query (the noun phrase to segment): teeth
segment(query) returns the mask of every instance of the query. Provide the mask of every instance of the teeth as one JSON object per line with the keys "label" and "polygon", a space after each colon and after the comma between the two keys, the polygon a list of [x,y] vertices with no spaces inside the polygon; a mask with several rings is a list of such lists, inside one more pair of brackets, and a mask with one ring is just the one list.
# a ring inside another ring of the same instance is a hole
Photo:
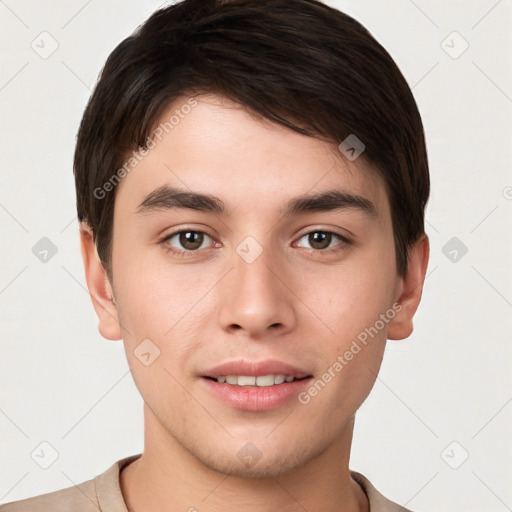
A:
{"label": "teeth", "polygon": [[220,383],[227,383],[232,385],[245,386],[252,386],[265,387],[284,383],[285,382],[291,382],[294,380],[294,376],[277,375],[269,375],[254,377],[256,376],[239,376],[229,375],[227,376],[220,376],[215,379]]}
{"label": "teeth", "polygon": [[254,376],[238,376],[237,380],[237,384],[240,386],[254,386],[256,383],[256,377]]}
{"label": "teeth", "polygon": [[[281,384],[285,381],[286,377],[283,375],[276,375],[274,378],[274,383],[277,384]],[[290,378],[290,381],[288,381],[289,383],[292,379],[293,381],[293,376],[287,378]]]}

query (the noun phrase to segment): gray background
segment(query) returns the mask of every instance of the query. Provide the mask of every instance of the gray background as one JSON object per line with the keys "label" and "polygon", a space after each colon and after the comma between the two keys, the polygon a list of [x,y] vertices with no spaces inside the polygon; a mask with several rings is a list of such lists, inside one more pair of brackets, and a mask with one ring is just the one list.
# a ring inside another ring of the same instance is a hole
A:
{"label": "gray background", "polygon": [[[407,341],[389,341],[381,372],[372,393],[358,413],[350,468],[364,473],[384,495],[417,511],[512,511],[512,378],[511,374],[512,288],[512,184],[511,161],[512,65],[512,0],[447,1],[433,0],[337,1],[326,2],[359,19],[392,54],[411,86],[425,122],[433,191],[427,211],[427,231],[431,241],[431,260],[413,335]],[[86,287],[79,248],[72,169],[74,142],[83,109],[107,55],[162,3],[157,1],[73,0],[47,2],[0,0],[0,133],[1,155],[0,186],[0,323],[2,356],[0,360],[0,504],[77,484],[106,470],[115,460],[143,450],[142,401],[131,378],[121,342],[105,341],[97,331],[97,321]],[[43,236],[51,240],[58,252],[36,257]]]}

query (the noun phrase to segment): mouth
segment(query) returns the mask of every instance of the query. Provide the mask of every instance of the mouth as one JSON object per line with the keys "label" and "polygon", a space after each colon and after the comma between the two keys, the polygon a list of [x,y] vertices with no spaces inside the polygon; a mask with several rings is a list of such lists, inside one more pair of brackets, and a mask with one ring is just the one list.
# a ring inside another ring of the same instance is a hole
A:
{"label": "mouth", "polygon": [[313,374],[307,371],[277,360],[268,360],[257,362],[239,360],[226,362],[203,373],[200,379],[209,395],[219,400],[224,404],[236,409],[258,412],[277,408],[294,398],[309,385],[313,378]]}

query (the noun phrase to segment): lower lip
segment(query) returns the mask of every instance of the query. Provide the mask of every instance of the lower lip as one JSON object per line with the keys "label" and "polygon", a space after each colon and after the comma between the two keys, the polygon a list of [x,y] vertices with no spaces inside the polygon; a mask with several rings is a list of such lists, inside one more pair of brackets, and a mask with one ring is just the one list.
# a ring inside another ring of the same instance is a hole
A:
{"label": "lower lip", "polygon": [[277,408],[292,399],[297,398],[298,394],[308,386],[312,378],[307,378],[275,385],[262,387],[254,386],[241,386],[222,383],[206,378],[201,378],[209,392],[234,408],[252,411],[265,411]]}

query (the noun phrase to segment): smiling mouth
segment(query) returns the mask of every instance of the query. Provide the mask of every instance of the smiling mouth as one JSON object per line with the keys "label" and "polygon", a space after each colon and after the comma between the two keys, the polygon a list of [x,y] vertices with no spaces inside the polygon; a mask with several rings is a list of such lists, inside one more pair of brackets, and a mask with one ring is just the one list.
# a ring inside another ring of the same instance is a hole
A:
{"label": "smiling mouth", "polygon": [[269,411],[276,409],[293,400],[311,381],[313,377],[308,371],[277,360],[269,360],[254,362],[242,360],[227,362],[202,372],[201,379],[206,391],[211,396],[233,409],[255,412]]}
{"label": "smiling mouth", "polygon": [[275,385],[279,385],[302,380],[313,377],[310,375],[300,378],[298,378],[292,375],[272,374],[267,375],[257,376],[231,375],[212,377],[207,376],[204,378],[220,383],[224,383],[235,386],[269,387]]}

